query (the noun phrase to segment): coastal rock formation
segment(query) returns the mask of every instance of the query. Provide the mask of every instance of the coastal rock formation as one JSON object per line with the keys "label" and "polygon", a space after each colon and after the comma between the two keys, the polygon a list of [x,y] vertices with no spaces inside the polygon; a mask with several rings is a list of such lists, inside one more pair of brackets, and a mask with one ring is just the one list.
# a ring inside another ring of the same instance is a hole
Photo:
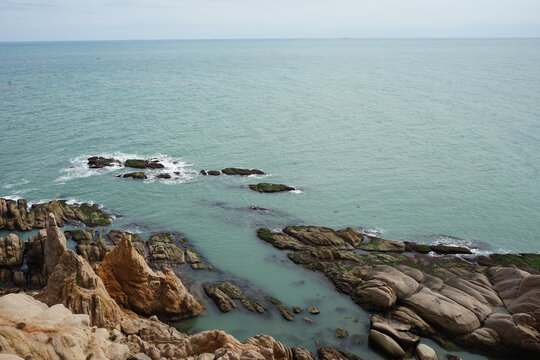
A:
{"label": "coastal rock formation", "polygon": [[164,168],[164,165],[159,162],[160,161],[155,159],[149,160],[133,159],[129,159],[124,162],[124,166],[127,167],[142,169],[160,169]]}
{"label": "coastal rock formation", "polygon": [[16,201],[2,198],[0,198],[0,229],[5,230],[27,231],[34,229],[41,229],[45,228],[46,220],[49,213],[53,213],[59,226],[63,226],[65,222],[74,220],[79,221],[88,226],[105,226],[111,223],[110,217],[106,214],[96,205],[82,204],[68,205],[65,200],[54,200],[47,203],[33,204],[29,210],[26,200],[21,199]]}
{"label": "coastal rock formation", "polygon": [[184,251],[173,241],[173,234],[166,232],[159,232],[161,233],[152,234],[147,243],[149,251],[149,260],[156,265],[182,265],[185,261],[185,256]]}
{"label": "coastal rock formation", "polygon": [[57,226],[55,217],[51,212],[48,216],[46,227],[46,237],[42,236],[43,258],[42,273],[47,280],[50,274],[51,274],[58,263],[60,258],[67,249],[67,242],[65,236]]}
{"label": "coastal rock formation", "polygon": [[146,174],[143,172],[130,172],[132,173],[127,173],[122,175],[122,178],[129,178],[143,180],[148,178]]}
{"label": "coastal rock formation", "polygon": [[112,251],[113,247],[102,235],[95,231],[89,230],[71,230],[65,232],[67,238],[71,238],[77,242],[77,253],[90,263],[95,270],[98,267],[100,262],[104,259],[106,253]]}
{"label": "coastal rock formation", "polygon": [[117,230],[110,230],[106,237],[114,244],[116,244],[121,240],[124,235],[129,237],[132,245],[138,253],[146,259],[148,256],[146,249],[146,245],[143,239],[137,235],[129,232],[124,232]]}
{"label": "coastal rock formation", "polygon": [[50,307],[25,294],[11,294],[0,297],[0,344],[2,353],[16,355],[22,358],[30,358],[36,360],[85,359],[98,359],[125,360],[129,355],[129,349],[127,345],[118,343],[111,340],[112,333],[103,328],[92,329],[88,315],[74,314],[62,305],[55,305]]}
{"label": "coastal rock formation", "polygon": [[106,158],[99,156],[92,156],[87,159],[89,168],[101,168],[119,165],[122,163],[120,161],[112,158]]}
{"label": "coastal rock formation", "polygon": [[9,234],[6,238],[0,238],[0,266],[10,267],[13,266],[18,266],[22,265],[25,246],[24,242],[19,239],[17,235],[13,234]]}
{"label": "coastal rock formation", "polygon": [[[258,237],[278,248],[292,250],[288,255],[291,260],[310,269],[322,272],[336,287],[366,309],[383,311],[387,316],[373,318],[369,341],[393,357],[413,348],[421,336],[427,336],[443,344],[451,340],[480,349],[529,355],[540,352],[540,255],[529,254],[513,255],[496,255],[488,257],[469,258],[465,261],[455,256],[430,257],[422,247],[416,252],[414,246],[393,241],[368,237],[350,228],[337,231],[327,228],[311,226],[289,226],[280,233],[273,233],[264,227],[257,231]],[[442,250],[439,246],[439,253],[466,253],[457,246]],[[497,310],[504,306],[510,314]]]}
{"label": "coastal rock formation", "polygon": [[271,193],[278,192],[291,191],[296,189],[294,188],[283,184],[263,183],[260,183],[256,184],[250,184],[249,187],[252,190],[262,193]]}
{"label": "coastal rock formation", "polygon": [[218,308],[223,312],[228,312],[237,307],[237,306],[234,300],[239,300],[246,310],[251,311],[264,312],[264,307],[255,307],[253,303],[250,301],[239,287],[229,282],[217,282],[219,283],[208,284],[204,286],[204,290],[207,296],[209,296],[215,303]]}
{"label": "coastal rock formation", "polygon": [[200,314],[204,308],[187,290],[174,272],[168,269],[156,272],[152,271],[144,259],[133,247],[129,238],[125,235],[111,252],[107,253],[97,272],[105,285],[109,294],[120,304],[131,309],[140,314],[148,316],[155,315],[169,319],[179,319],[194,316]]}
{"label": "coastal rock formation", "polygon": [[264,174],[264,172],[260,170],[256,169],[252,169],[232,168],[226,168],[221,170],[222,173],[226,175],[239,175],[243,176],[256,175],[254,174],[260,175]]}

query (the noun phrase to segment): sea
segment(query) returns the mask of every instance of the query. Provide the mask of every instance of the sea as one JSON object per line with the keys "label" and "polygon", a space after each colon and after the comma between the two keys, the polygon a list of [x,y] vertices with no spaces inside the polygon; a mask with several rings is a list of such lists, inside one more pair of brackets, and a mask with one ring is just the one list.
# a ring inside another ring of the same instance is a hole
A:
{"label": "sea", "polygon": [[[476,254],[540,251],[540,39],[303,39],[293,40],[114,41],[0,43],[0,197],[40,202],[56,199],[94,203],[117,215],[110,228],[132,231],[145,238],[157,231],[180,232],[214,270],[179,269],[182,280],[206,303],[207,311],[200,317],[172,324],[187,332],[221,328],[241,340],[257,334],[269,334],[286,345],[314,350],[322,346],[340,347],[365,359],[384,358],[368,346],[369,314],[336,290],[322,275],[293,264],[283,252],[256,238],[256,229],[263,226],[277,231],[288,225],[320,225],[338,229],[349,227],[389,239],[468,246]],[[202,291],[202,283],[226,279],[240,285],[249,297],[261,299],[270,310],[262,316],[239,308],[223,315]],[[147,181],[116,178],[128,170],[124,168],[88,169],[86,158],[94,155],[118,158],[160,158],[173,179],[155,179],[156,169]],[[288,306],[319,306],[320,315],[301,314],[289,323],[266,301],[270,295]],[[258,168],[267,174],[246,177],[199,175],[199,171],[227,167]],[[246,186],[260,182],[284,183],[298,190],[267,195],[252,191]],[[422,340],[435,347],[441,357],[449,351],[466,359],[495,359],[458,349],[442,349],[429,340]],[[349,337],[336,339],[335,328],[347,328]],[[301,319],[307,315],[314,319],[313,325]]]}

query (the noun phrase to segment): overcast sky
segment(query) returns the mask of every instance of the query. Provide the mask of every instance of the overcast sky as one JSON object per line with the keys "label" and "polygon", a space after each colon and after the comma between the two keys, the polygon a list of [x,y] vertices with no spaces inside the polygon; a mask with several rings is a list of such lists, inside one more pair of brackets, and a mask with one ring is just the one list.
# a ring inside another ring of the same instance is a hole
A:
{"label": "overcast sky", "polygon": [[218,38],[240,38],[373,37],[540,37],[540,0],[0,0],[0,41],[45,40],[183,39]]}

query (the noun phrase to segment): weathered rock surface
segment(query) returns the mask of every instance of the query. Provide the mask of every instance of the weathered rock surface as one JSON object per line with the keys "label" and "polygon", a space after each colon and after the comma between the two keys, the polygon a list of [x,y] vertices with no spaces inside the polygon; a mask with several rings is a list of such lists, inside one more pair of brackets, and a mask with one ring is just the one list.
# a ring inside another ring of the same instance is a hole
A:
{"label": "weathered rock surface", "polygon": [[52,273],[60,258],[67,249],[67,245],[66,238],[57,225],[55,217],[51,212],[48,216],[46,227],[46,232],[47,236],[42,240],[43,252],[43,264],[42,273],[47,280],[49,276]]}
{"label": "weathered rock surface", "polygon": [[124,235],[129,236],[131,241],[132,245],[138,253],[146,259],[149,256],[146,250],[146,246],[145,242],[142,238],[135,234],[128,232],[124,232],[117,230],[110,230],[106,237],[114,244],[116,244],[121,240]]}
{"label": "weathered rock surface", "polygon": [[169,319],[179,319],[194,316],[199,314],[205,309],[188,291],[171,269],[156,272],[152,271],[144,259],[133,247],[129,238],[125,235],[111,252],[107,253],[98,270],[98,275],[102,279],[109,294],[120,304],[140,314],[148,316],[155,315]]}
{"label": "weathered rock surface", "polygon": [[257,174],[260,175],[264,174],[264,172],[260,170],[256,169],[252,169],[232,168],[226,168],[221,170],[222,173],[228,175],[237,175],[246,176],[253,175]]}
{"label": "weathered rock surface", "polygon": [[24,294],[11,294],[0,297],[0,344],[2,353],[15,355],[25,358],[49,360],[74,359],[90,359],[88,358],[123,360],[127,358],[129,354],[128,346],[110,340],[111,334],[105,328],[92,329],[88,315],[75,315],[62,305],[55,305],[50,307]]}
{"label": "weathered rock surface", "polygon": [[209,296],[215,303],[218,308],[223,312],[228,312],[237,307],[237,306],[234,300],[239,300],[245,309],[249,311],[256,311],[260,313],[264,312],[264,308],[259,302],[256,310],[253,304],[239,287],[229,282],[216,282],[218,283],[207,284],[204,286],[204,290],[207,296]]}
{"label": "weathered rock surface", "polygon": [[295,188],[282,184],[263,183],[259,183],[257,184],[250,184],[249,187],[252,190],[262,193],[269,193],[282,192],[295,190]]}
{"label": "weathered rock surface", "polygon": [[77,253],[90,263],[95,270],[98,267],[100,262],[104,259],[106,253],[112,250],[114,246],[109,243],[103,236],[95,231],[87,230],[72,230],[65,232],[67,238],[71,238],[77,242]]}
{"label": "weathered rock surface", "polygon": [[400,346],[400,345],[389,336],[381,332],[371,329],[368,336],[370,345],[381,350],[392,358],[400,358],[405,354],[404,350]]}
{"label": "weathered rock surface", "polygon": [[25,246],[24,242],[19,239],[17,235],[13,234],[10,234],[5,238],[0,237],[0,266],[10,267],[14,266],[18,266],[22,265]]}
{"label": "weathered rock surface", "polygon": [[416,348],[416,354],[419,360],[438,360],[437,354],[436,353],[432,348],[425,344],[420,343]]}
{"label": "weathered rock surface", "polygon": [[81,222],[88,226],[105,226],[110,224],[110,218],[96,205],[90,205],[85,203],[74,205],[68,205],[65,200],[54,200],[47,203],[33,204],[29,211],[27,201],[22,199],[16,201],[2,198],[0,198],[0,229],[10,230],[25,231],[45,228],[46,220],[49,213],[53,213],[59,226],[63,226],[65,222],[73,220]]}
{"label": "weathered rock surface", "polygon": [[174,242],[172,233],[162,232],[160,233],[152,234],[147,243],[149,251],[149,260],[155,264],[178,265],[185,263],[185,255],[183,250]]}
{"label": "weathered rock surface", "polygon": [[[313,226],[289,226],[280,233],[274,233],[263,227],[256,232],[258,237],[278,248],[290,250],[288,255],[291,260],[309,269],[322,272],[336,287],[366,309],[376,309],[387,313],[388,319],[372,323],[372,342],[378,344],[383,343],[390,348],[387,352],[394,355],[401,352],[387,338],[395,343],[403,350],[412,348],[419,340],[418,336],[426,336],[446,345],[449,340],[482,350],[515,353],[528,355],[540,353],[540,254],[509,254],[463,259],[450,255],[432,257],[424,254],[433,250],[427,245],[407,244],[366,236],[351,228],[337,231],[332,229]],[[439,252],[466,253],[463,249],[452,247],[443,249],[438,247]],[[510,314],[499,310],[503,305]]]}

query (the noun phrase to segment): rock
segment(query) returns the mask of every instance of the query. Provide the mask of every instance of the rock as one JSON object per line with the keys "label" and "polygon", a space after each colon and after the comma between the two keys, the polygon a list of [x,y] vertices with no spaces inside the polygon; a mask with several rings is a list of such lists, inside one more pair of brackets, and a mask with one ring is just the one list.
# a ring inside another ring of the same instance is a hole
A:
{"label": "rock", "polygon": [[427,288],[422,288],[421,290],[403,300],[404,303],[412,308],[423,318],[452,334],[465,334],[471,332],[480,326],[480,322],[474,313],[443,295],[434,292]]}
{"label": "rock", "polygon": [[88,164],[89,168],[101,168],[119,165],[122,163],[120,161],[112,158],[106,158],[99,156],[88,157]]}
{"label": "rock", "polygon": [[147,244],[150,254],[149,258],[152,262],[163,263],[170,265],[179,265],[185,263],[185,257],[184,252],[174,241],[171,233],[165,232],[159,232],[161,233],[152,234]]}
{"label": "rock", "polygon": [[379,238],[375,237],[369,237],[370,241],[366,243],[359,244],[356,248],[367,251],[390,252],[403,252],[406,248],[404,244],[399,242]]}
{"label": "rock", "polygon": [[205,270],[206,268],[207,267],[203,264],[199,263],[193,263],[192,265],[191,263],[191,268],[195,270]]}
{"label": "rock", "polygon": [[256,169],[251,169],[231,168],[226,168],[222,170],[221,171],[221,172],[227,175],[240,175],[245,176],[257,174],[264,174],[264,172],[260,170]]}
{"label": "rock", "polygon": [[331,348],[327,347],[321,347],[323,348],[318,349],[317,353],[319,360],[347,360],[349,359],[339,352]]}
{"label": "rock", "polygon": [[144,259],[133,247],[128,237],[124,236],[111,252],[107,253],[98,270],[98,275],[102,280],[110,296],[120,304],[146,316],[155,315],[169,319],[180,319],[198,315],[204,310],[203,306],[189,293],[180,280],[170,269],[155,272],[151,270]]}
{"label": "rock", "polygon": [[129,360],[152,360],[151,358],[143,353],[137,353],[130,357]]}
{"label": "rock", "polygon": [[204,286],[205,293],[211,298],[212,298],[218,307],[223,312],[228,312],[237,306],[233,300],[239,300],[247,311],[256,311],[260,313],[264,312],[264,308],[259,302],[256,309],[239,287],[229,282],[220,282],[212,284],[208,284]]}
{"label": "rock", "polygon": [[293,312],[296,314],[298,314],[304,311],[304,308],[298,307],[299,306],[294,306],[293,308]]}
{"label": "rock", "polygon": [[337,235],[335,231],[332,229],[324,227],[310,226],[289,226],[283,229],[284,233],[304,243],[309,245],[330,247],[338,249],[353,249],[353,246]]}
{"label": "rock", "polygon": [[421,253],[425,254],[430,253],[431,249],[429,245],[422,244],[418,244],[413,242],[404,242],[405,247],[406,247],[405,251],[410,252]]}
{"label": "rock", "polygon": [[143,172],[130,172],[132,173],[127,173],[122,175],[123,178],[128,178],[139,179],[147,179],[147,175]]}
{"label": "rock", "polygon": [[304,317],[303,320],[311,324],[315,323],[314,322],[314,320],[308,317]]}
{"label": "rock", "polygon": [[378,331],[383,333],[389,336],[393,339],[404,349],[408,349],[416,345],[420,340],[420,338],[409,331],[412,329],[412,325],[405,324],[392,320],[386,319],[378,315],[373,315],[371,318],[371,328]]}
{"label": "rock", "polygon": [[438,360],[436,353],[432,348],[425,344],[421,343],[417,345],[416,350],[416,354],[419,360]]}
{"label": "rock", "polygon": [[447,360],[462,360],[461,358],[455,355],[451,354],[446,354],[446,356]]}
{"label": "rock", "polygon": [[439,244],[441,245],[431,245],[430,248],[433,251],[440,254],[472,254],[472,253],[468,248],[464,247],[452,246],[445,245]]}
{"label": "rock", "polygon": [[129,236],[133,246],[138,253],[146,259],[148,256],[146,249],[146,245],[143,239],[137,235],[129,232],[124,232],[117,230],[110,230],[107,236],[113,244],[117,244],[121,240],[124,235]]}
{"label": "rock", "polygon": [[156,178],[161,179],[171,179],[172,176],[168,173],[161,173],[156,176]]}
{"label": "rock", "polygon": [[253,184],[249,185],[249,189],[262,193],[270,193],[279,192],[290,191],[295,190],[295,188],[282,184],[260,183],[256,184]]}
{"label": "rock", "polygon": [[50,213],[54,214],[58,225],[63,226],[66,221],[74,220],[82,222],[87,226],[105,226],[110,224],[110,218],[97,205],[81,204],[68,205],[65,200],[54,200],[47,203],[33,204],[29,210],[26,201],[21,199],[17,201],[0,198],[0,229],[23,231],[28,231],[34,229],[40,229],[45,228],[47,217]]}
{"label": "rock", "polygon": [[369,331],[368,339],[369,337],[369,344],[381,350],[393,358],[400,358],[405,355],[405,351],[400,347],[398,343],[394,341],[391,337],[373,329]]}
{"label": "rock", "polygon": [[337,230],[337,235],[356,248],[357,247],[363,242],[364,238],[363,234],[350,227],[347,228],[342,230]]}
{"label": "rock", "polygon": [[280,234],[272,233],[269,229],[265,228],[259,228],[257,231],[257,236],[261,239],[271,244],[277,248],[280,249],[301,250],[306,248],[307,245],[291,236],[284,234]]}
{"label": "rock", "polygon": [[110,252],[114,247],[113,245],[109,244],[103,236],[99,235],[95,241],[89,242],[80,242],[76,248],[78,253],[86,260],[90,263],[93,264],[97,263],[98,265],[105,257],[106,253]]}
{"label": "rock", "polygon": [[528,272],[514,268],[502,267],[493,267],[488,272],[491,281],[510,313],[532,313],[540,309],[540,275],[533,275]]}
{"label": "rock", "polygon": [[[11,294],[0,297],[0,342],[2,346],[2,353],[17,355],[25,358],[40,359],[88,359],[91,353],[93,358],[118,360],[127,358],[129,351],[128,346],[110,341],[108,330],[101,328],[91,328],[88,315],[74,315],[62,305],[57,305],[50,307],[25,294]],[[22,323],[26,326],[18,326]]]}
{"label": "rock", "polygon": [[348,331],[346,329],[340,328],[336,328],[335,333],[337,338],[344,338],[348,336]]}
{"label": "rock", "polygon": [[27,278],[26,273],[22,272],[24,271],[14,270],[13,273],[13,281],[15,285],[21,287],[25,287],[27,284]]}
{"label": "rock", "polygon": [[160,169],[164,168],[164,165],[159,162],[158,160],[151,160],[129,159],[124,162],[124,166],[127,167],[142,169]]}
{"label": "rock", "polygon": [[211,170],[207,171],[207,174],[210,176],[217,176],[221,175],[221,172],[216,170]]}
{"label": "rock", "polygon": [[206,174],[208,173],[204,170],[200,170],[200,174],[204,176],[208,175]]}
{"label": "rock", "polygon": [[189,264],[199,263],[201,262],[201,258],[199,254],[195,252],[192,248],[186,247],[185,256],[186,262],[191,263]]}
{"label": "rock", "polygon": [[0,268],[0,284],[5,285],[6,285],[10,282],[12,274],[12,271],[8,269]]}
{"label": "rock", "polygon": [[23,260],[23,256],[25,245],[15,234],[10,234],[5,238],[0,238],[0,266],[4,266],[9,267],[22,265]]}
{"label": "rock", "polygon": [[313,354],[307,350],[299,348],[291,348],[292,352],[292,358],[295,360],[315,360],[315,358]]}
{"label": "rock", "polygon": [[286,306],[282,305],[278,305],[278,309],[284,319],[288,321],[293,321],[295,318],[292,312],[289,311]]}
{"label": "rock", "polygon": [[61,257],[67,249],[66,240],[64,235],[57,225],[55,217],[52,213],[50,213],[47,220],[46,231],[47,236],[42,240],[44,262],[43,263],[42,273],[47,280]]}
{"label": "rock", "polygon": [[320,313],[320,311],[317,306],[313,306],[308,308],[308,312],[315,315]]}
{"label": "rock", "polygon": [[259,303],[261,302],[253,301],[253,303],[252,303],[255,310],[257,312],[262,314],[263,313],[267,310],[266,309],[263,304]]}

